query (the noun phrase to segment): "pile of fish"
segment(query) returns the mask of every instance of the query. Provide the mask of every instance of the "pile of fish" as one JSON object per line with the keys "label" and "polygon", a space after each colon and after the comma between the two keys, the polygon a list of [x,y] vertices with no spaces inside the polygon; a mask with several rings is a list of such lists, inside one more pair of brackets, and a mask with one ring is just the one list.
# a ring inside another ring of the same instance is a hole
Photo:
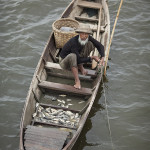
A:
{"label": "pile of fish", "polygon": [[36,113],[33,114],[33,117],[35,121],[39,121],[45,123],[51,123],[55,124],[62,125],[69,127],[76,128],[78,125],[80,119],[80,115],[78,113],[74,113],[70,111],[66,111],[62,109],[56,109],[49,107],[45,108],[39,105],[39,103],[37,103],[36,106]]}

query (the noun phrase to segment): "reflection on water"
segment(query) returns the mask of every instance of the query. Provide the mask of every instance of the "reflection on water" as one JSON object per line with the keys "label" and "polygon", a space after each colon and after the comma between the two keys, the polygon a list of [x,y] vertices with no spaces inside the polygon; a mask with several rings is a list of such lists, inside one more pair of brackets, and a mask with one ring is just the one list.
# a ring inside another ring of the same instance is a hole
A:
{"label": "reflection on water", "polygon": [[[109,68],[107,71],[107,82],[105,79],[105,87],[113,142],[115,149],[120,150],[149,150],[150,148],[150,120],[149,122],[150,115],[150,94],[149,90],[150,84],[150,60],[150,32],[149,28],[150,24],[150,0],[133,0],[131,1],[124,1],[117,24],[110,52],[111,59],[108,64]],[[19,142],[19,127],[22,110],[27,93],[35,68],[49,36],[51,31],[51,26],[54,21],[60,17],[60,15],[71,0],[59,0],[55,1],[51,0],[44,0],[44,2],[39,0],[32,0],[28,1],[20,0],[15,0],[11,1],[1,0],[0,23],[0,46],[0,97],[0,149],[5,150],[17,150]],[[96,150],[100,149],[105,150],[112,150],[108,129],[106,112],[107,111],[100,106],[105,106],[103,89],[101,84],[97,98],[76,147],[79,150]],[[109,0],[111,23],[111,28],[112,28],[119,4],[119,1]]]}
{"label": "reflection on water", "polygon": [[[103,105],[99,103],[99,98],[101,97],[102,93],[101,94],[102,90],[102,86],[100,86],[99,91],[96,98],[94,105],[94,107],[92,107],[91,111],[84,127],[81,133],[81,135],[77,141],[77,142],[73,148],[73,150],[81,150],[85,148],[83,147],[90,147],[91,150],[93,148],[91,147],[96,147],[98,150],[101,144],[101,141],[97,140],[98,139],[94,137],[96,137],[95,134],[92,133],[93,128],[95,130],[93,127],[93,123],[92,119],[96,114],[100,112],[100,114],[102,109],[103,111],[104,107],[105,106],[101,106]],[[91,140],[91,142],[89,141],[88,143],[87,139],[86,134],[89,133],[89,136]],[[98,130],[95,132],[99,132],[99,128]]]}

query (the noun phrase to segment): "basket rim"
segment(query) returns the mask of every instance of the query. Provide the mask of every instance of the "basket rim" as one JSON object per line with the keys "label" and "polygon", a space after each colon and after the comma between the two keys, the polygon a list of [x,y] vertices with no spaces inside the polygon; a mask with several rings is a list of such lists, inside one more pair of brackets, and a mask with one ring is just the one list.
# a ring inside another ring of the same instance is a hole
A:
{"label": "basket rim", "polygon": [[[77,20],[70,18],[63,18],[59,19],[54,22],[53,21],[52,27],[54,31],[55,32],[59,32],[61,31],[54,26],[56,22],[63,20],[68,20],[69,21],[70,20],[76,22],[79,26],[79,22]],[[65,34],[66,32],[67,34],[72,33],[77,33],[74,31],[68,31],[70,32],[64,31],[62,31],[60,32]]]}

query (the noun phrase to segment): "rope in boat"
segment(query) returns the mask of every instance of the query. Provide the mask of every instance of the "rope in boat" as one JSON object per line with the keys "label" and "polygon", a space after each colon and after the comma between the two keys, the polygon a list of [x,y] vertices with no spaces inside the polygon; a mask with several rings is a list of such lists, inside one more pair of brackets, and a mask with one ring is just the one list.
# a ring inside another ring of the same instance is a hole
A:
{"label": "rope in boat", "polygon": [[[104,83],[103,79],[103,75],[102,76],[102,85],[104,93],[105,105],[107,118],[108,127],[110,138],[111,143],[112,147],[112,150],[115,150],[114,145],[112,139],[112,135],[110,125],[109,117],[108,112],[108,108],[107,107],[108,105],[107,104],[106,95]],[[102,68],[101,66],[101,74],[103,74],[103,66]]]}

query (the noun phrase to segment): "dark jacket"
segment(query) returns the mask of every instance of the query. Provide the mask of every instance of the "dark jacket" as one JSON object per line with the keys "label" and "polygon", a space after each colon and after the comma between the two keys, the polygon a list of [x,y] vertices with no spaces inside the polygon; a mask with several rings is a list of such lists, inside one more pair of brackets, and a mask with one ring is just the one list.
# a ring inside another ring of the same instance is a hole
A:
{"label": "dark jacket", "polygon": [[[75,53],[77,56],[77,62],[78,64],[87,62],[91,62],[91,58],[90,57],[84,58],[79,56],[80,53],[83,48],[83,47],[78,41],[79,35],[76,36],[72,38],[65,44],[60,53],[60,57],[64,59],[67,55],[71,53]],[[96,47],[99,52],[102,58],[103,56],[104,58],[104,47],[101,43],[96,40],[91,36],[90,35],[88,40],[92,42],[95,47]]]}

